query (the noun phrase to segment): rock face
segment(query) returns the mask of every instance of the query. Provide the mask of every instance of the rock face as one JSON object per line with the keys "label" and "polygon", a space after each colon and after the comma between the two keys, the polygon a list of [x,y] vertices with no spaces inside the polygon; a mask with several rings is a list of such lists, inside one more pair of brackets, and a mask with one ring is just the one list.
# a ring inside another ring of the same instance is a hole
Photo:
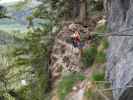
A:
{"label": "rock face", "polygon": [[[125,86],[132,85],[133,83],[133,36],[111,36],[113,37],[109,37],[110,46],[108,50],[108,54],[107,73],[107,77],[109,81],[111,81],[113,88],[120,88],[122,89],[116,89],[113,91],[114,99],[115,100],[133,100],[133,88],[128,88]],[[133,34],[133,0],[105,0],[104,4],[105,4],[106,11],[109,30],[110,31],[120,31],[132,28],[132,30],[121,33],[118,34]],[[122,88],[124,87],[126,87],[127,88]]]}

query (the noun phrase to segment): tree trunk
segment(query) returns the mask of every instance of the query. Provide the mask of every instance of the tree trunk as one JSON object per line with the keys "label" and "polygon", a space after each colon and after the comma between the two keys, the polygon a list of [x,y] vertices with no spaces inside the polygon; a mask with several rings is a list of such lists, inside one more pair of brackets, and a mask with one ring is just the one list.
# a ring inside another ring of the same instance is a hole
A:
{"label": "tree trunk", "polygon": [[73,0],[69,2],[72,2],[72,9],[73,9],[71,13],[72,13],[72,16],[74,19],[78,17],[79,16],[80,6],[80,0]]}
{"label": "tree trunk", "polygon": [[80,0],[80,8],[79,21],[83,23],[85,23],[87,18],[87,0]]}
{"label": "tree trunk", "polygon": [[73,0],[69,2],[73,3],[72,4],[72,11],[71,11],[73,19],[77,22],[83,23],[86,22],[87,16],[87,0]]}

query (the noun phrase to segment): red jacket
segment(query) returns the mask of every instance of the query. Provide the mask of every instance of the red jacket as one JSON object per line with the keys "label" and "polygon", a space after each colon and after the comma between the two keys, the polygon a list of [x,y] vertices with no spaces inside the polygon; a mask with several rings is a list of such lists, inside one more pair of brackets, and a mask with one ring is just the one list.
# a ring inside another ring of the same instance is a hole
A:
{"label": "red jacket", "polygon": [[74,34],[73,38],[75,42],[80,42],[80,36],[79,32],[76,31]]}

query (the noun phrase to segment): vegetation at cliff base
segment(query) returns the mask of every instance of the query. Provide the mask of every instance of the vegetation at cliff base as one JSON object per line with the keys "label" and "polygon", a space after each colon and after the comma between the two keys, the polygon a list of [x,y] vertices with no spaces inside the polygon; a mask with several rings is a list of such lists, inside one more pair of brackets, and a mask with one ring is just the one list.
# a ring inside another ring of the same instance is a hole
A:
{"label": "vegetation at cliff base", "polygon": [[85,76],[79,73],[72,73],[68,75],[63,77],[60,81],[59,84],[58,88],[58,92],[60,99],[60,100],[64,100],[66,98],[64,97],[68,95],[68,92],[69,94],[72,90],[72,89],[76,82],[81,81],[83,81],[85,78]]}
{"label": "vegetation at cliff base", "polygon": [[99,73],[93,73],[92,78],[93,81],[104,81],[105,79],[105,73],[101,72],[97,72]]}
{"label": "vegetation at cliff base", "polygon": [[90,47],[84,50],[84,55],[83,53],[82,61],[85,67],[91,67],[91,66],[94,62],[96,54],[97,54],[97,50],[96,46],[91,46],[93,47]]}
{"label": "vegetation at cliff base", "polygon": [[101,51],[99,51],[96,56],[96,60],[95,58],[96,63],[105,63],[106,61],[106,56],[105,52]]}

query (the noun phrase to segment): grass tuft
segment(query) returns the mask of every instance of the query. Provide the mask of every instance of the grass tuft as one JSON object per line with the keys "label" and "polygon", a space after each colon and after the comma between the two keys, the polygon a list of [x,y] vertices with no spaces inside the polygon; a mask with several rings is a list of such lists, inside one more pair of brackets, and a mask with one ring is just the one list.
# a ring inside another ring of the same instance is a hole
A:
{"label": "grass tuft", "polygon": [[58,90],[58,92],[60,100],[64,100],[66,95],[68,95],[68,92],[69,94],[71,90],[74,85],[77,81],[81,81],[85,79],[85,78],[82,74],[78,73],[74,73],[70,74],[66,76],[65,75],[59,83]]}
{"label": "grass tuft", "polygon": [[82,61],[85,67],[90,67],[93,63],[95,59],[96,53],[97,55],[97,50],[96,46],[92,46],[92,47],[85,49],[83,54]]}
{"label": "grass tuft", "polygon": [[101,64],[105,63],[106,61],[106,55],[104,51],[99,51],[97,54],[95,59],[96,63]]}
{"label": "grass tuft", "polygon": [[93,73],[92,78],[93,81],[104,81],[105,79],[105,73],[101,72],[97,72],[99,73]]}

